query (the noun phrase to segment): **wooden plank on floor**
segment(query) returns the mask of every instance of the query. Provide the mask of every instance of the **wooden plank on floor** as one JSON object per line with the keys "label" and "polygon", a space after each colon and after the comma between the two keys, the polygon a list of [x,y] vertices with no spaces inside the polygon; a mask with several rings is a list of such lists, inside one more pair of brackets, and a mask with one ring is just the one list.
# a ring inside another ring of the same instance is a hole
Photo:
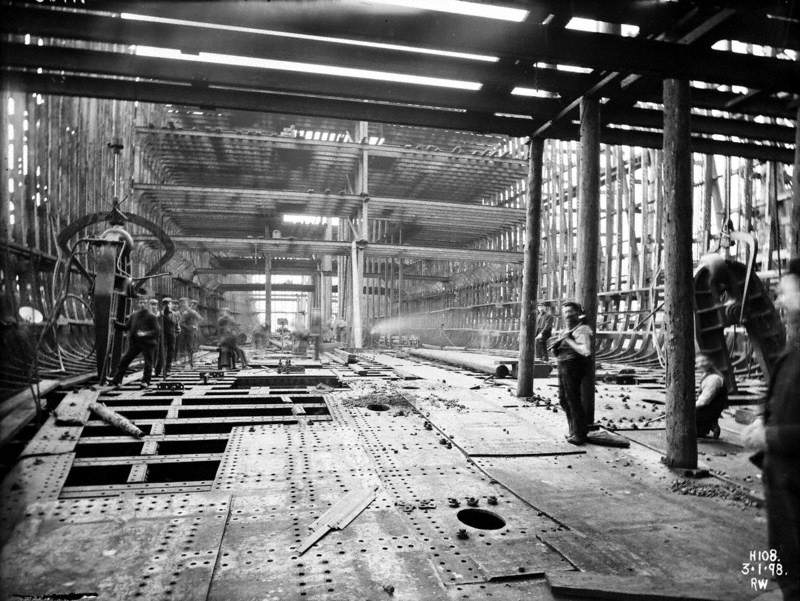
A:
{"label": "wooden plank on floor", "polygon": [[98,390],[83,389],[78,391],[69,393],[64,397],[54,411],[56,425],[63,426],[68,426],[83,425],[88,421],[90,412],[89,406],[92,402],[96,401],[100,394]]}
{"label": "wooden plank on floor", "polygon": [[[0,404],[0,447],[4,446],[14,438],[36,415],[36,410],[34,396],[32,390],[28,387]],[[59,386],[59,380],[43,380],[39,382],[38,391],[40,397],[47,394]]]}
{"label": "wooden plank on floor", "polygon": [[551,590],[557,599],[561,595],[572,598],[606,599],[616,601],[731,601],[735,599],[747,598],[747,591],[740,587],[729,588],[716,577],[711,577],[707,580],[689,582],[681,580],[679,575],[673,580],[643,576],[627,577],[587,572],[576,572],[556,571],[545,574]]}

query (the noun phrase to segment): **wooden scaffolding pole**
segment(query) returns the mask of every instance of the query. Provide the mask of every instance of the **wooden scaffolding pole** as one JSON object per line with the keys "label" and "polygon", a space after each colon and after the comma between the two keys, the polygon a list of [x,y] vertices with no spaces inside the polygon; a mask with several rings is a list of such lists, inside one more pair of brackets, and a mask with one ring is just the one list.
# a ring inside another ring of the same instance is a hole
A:
{"label": "wooden scaffolding pole", "polygon": [[542,177],[544,142],[543,138],[533,137],[530,142],[529,169],[527,186],[528,196],[527,201],[522,293],[520,308],[519,360],[518,367],[517,397],[529,397],[533,395],[536,325],[537,286],[538,281],[542,204]]}
{"label": "wooden scaffolding pole", "polygon": [[604,289],[609,292],[612,288],[613,264],[612,260],[614,239],[614,214],[615,210],[614,199],[614,185],[612,179],[612,166],[611,162],[612,148],[606,144],[604,155],[605,161],[605,196],[606,200],[605,207],[606,211],[605,218],[605,266]]}
{"label": "wooden scaffolding pole", "polygon": [[667,454],[664,461],[668,466],[692,469],[697,468],[697,453],[694,387],[694,329],[692,296],[689,292],[693,289],[692,264],[692,216],[693,212],[692,159],[690,144],[690,120],[689,83],[685,80],[666,79],[663,86],[664,120],[663,151],[664,157],[665,221],[664,225],[665,243],[665,287],[664,312],[666,367],[666,430]]}
{"label": "wooden scaffolding pole", "polygon": [[[576,283],[576,296],[583,307],[587,325],[596,331],[597,317],[599,226],[600,216],[599,193],[600,132],[599,103],[597,98],[584,96],[581,100],[580,109],[580,180],[581,192],[579,205]],[[593,351],[588,372],[583,381],[581,398],[584,406],[587,423],[594,423],[595,360]]]}
{"label": "wooden scaffolding pole", "polygon": [[790,221],[791,227],[790,231],[789,250],[791,257],[795,258],[800,257],[800,224],[800,192],[800,107],[798,107],[795,125],[795,148],[793,174],[793,182],[790,215]]}
{"label": "wooden scaffolding pole", "polygon": [[616,252],[615,279],[617,290],[622,290],[622,266],[624,254],[623,247],[623,206],[625,183],[625,165],[622,148],[618,145],[615,149],[617,167],[616,176],[616,185],[617,189],[616,200]]}
{"label": "wooden scaffolding pole", "polygon": [[271,255],[265,252],[265,322],[264,322],[268,330],[272,333],[271,322],[272,307],[271,302],[272,291],[271,286]]}

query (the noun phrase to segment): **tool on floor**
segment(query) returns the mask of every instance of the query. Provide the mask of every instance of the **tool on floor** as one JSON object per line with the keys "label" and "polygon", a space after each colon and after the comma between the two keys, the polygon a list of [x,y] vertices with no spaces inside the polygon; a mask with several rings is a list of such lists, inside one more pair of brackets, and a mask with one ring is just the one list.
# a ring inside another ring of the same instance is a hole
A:
{"label": "tool on floor", "polygon": [[112,410],[102,403],[94,401],[89,404],[89,409],[103,421],[112,426],[128,434],[137,438],[141,438],[145,435],[138,427],[125,417]]}
{"label": "tool on floor", "polygon": [[349,524],[375,499],[378,486],[374,484],[373,488],[356,490],[349,493],[308,527],[313,531],[302,542],[298,550],[298,555],[302,555],[312,546],[332,530],[341,530]]}

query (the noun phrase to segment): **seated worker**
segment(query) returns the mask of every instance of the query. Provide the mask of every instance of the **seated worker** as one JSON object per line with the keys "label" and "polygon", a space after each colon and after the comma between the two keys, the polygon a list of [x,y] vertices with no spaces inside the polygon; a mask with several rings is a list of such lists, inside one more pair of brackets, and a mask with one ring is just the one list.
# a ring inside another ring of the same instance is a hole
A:
{"label": "seated worker", "polygon": [[221,348],[221,354],[223,349],[227,350],[232,355],[239,360],[241,367],[247,367],[247,362],[245,354],[243,350],[239,348],[239,324],[235,322],[228,308],[223,308],[217,324],[218,328],[219,345]]}
{"label": "seated worker", "polygon": [[259,323],[253,330],[252,337],[254,346],[257,348],[265,347],[268,346],[269,332],[268,328],[265,324]]}
{"label": "seated worker", "polygon": [[110,383],[115,386],[120,385],[125,372],[134,358],[141,352],[144,360],[144,372],[142,381],[145,386],[149,386],[151,378],[153,364],[159,339],[159,327],[157,318],[150,309],[147,296],[143,295],[138,298],[138,309],[129,316],[124,324],[115,324],[128,332],[128,350],[121,358],[116,374]]}
{"label": "seated worker", "polygon": [[587,439],[588,427],[586,415],[582,399],[582,382],[589,372],[593,332],[591,328],[583,322],[582,309],[577,302],[567,301],[562,304],[562,315],[567,328],[548,342],[548,347],[555,356],[558,364],[559,388],[559,400],[568,420],[569,434],[566,441],[576,445],[583,445]]}
{"label": "seated worker", "polygon": [[696,358],[696,365],[703,373],[696,402],[696,428],[698,437],[707,437],[710,431],[712,438],[720,438],[720,428],[718,424],[718,420],[722,412],[728,403],[727,389],[721,374],[716,368],[710,357],[704,354],[698,354]]}

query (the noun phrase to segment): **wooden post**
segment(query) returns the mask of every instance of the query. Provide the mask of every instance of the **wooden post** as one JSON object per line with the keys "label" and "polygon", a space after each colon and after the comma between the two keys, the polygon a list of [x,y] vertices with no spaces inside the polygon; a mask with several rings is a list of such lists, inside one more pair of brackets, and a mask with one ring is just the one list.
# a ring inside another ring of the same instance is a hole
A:
{"label": "wooden post", "polygon": [[611,147],[607,145],[604,152],[605,160],[605,181],[606,201],[605,205],[606,209],[605,230],[605,268],[604,287],[606,291],[612,290],[612,281],[613,265],[612,261],[613,249],[614,223],[614,186],[612,182]]}
{"label": "wooden post", "polygon": [[667,454],[664,460],[668,466],[692,469],[697,468],[694,379],[694,343],[692,255],[692,158],[690,144],[690,118],[689,85],[687,80],[666,79],[663,84],[664,124],[663,143],[665,206],[664,240],[665,280],[664,316],[666,367],[666,430]]}
{"label": "wooden post", "polygon": [[636,230],[636,209],[637,205],[636,198],[635,173],[636,173],[635,161],[636,163],[634,147],[629,147],[629,166],[628,173],[629,179],[624,188],[625,198],[627,202],[628,226],[628,244],[629,250],[628,255],[628,289],[631,290],[637,287],[638,279],[638,267],[639,263]]}
{"label": "wooden post", "polygon": [[616,183],[617,188],[616,203],[616,231],[617,235],[616,242],[616,264],[615,268],[616,278],[616,286],[618,290],[622,290],[622,265],[624,252],[623,251],[623,238],[622,234],[623,222],[623,204],[625,184],[625,165],[622,148],[618,146],[615,149],[617,162]]}
{"label": "wooden post", "polygon": [[798,107],[795,125],[795,149],[793,173],[793,184],[791,201],[790,218],[790,234],[791,238],[788,242],[790,255],[794,258],[800,257],[800,215],[800,107]]}
{"label": "wooden post", "polygon": [[528,185],[528,197],[527,201],[522,293],[520,304],[519,360],[518,367],[517,397],[529,397],[533,395],[535,348],[537,289],[541,230],[542,196],[542,176],[544,140],[535,136],[530,142]]}
{"label": "wooden post", "polygon": [[[649,171],[648,166],[649,160],[649,153],[648,149],[642,148],[641,157],[642,199],[641,207],[642,215],[641,221],[642,225],[641,231],[642,233],[640,262],[639,281],[640,286],[644,288],[648,286],[649,275],[649,254],[650,234],[649,203]],[[646,307],[640,298],[640,310],[654,307]]]}
{"label": "wooden post", "polygon": [[[581,188],[579,208],[576,283],[576,294],[578,301],[583,307],[586,318],[585,323],[596,331],[597,315],[599,227],[600,216],[599,195],[600,132],[599,103],[598,98],[583,96],[580,105],[580,133],[581,171],[579,180]],[[589,370],[582,384],[582,392],[581,397],[588,424],[594,423],[594,405],[595,365],[593,349]]]}
{"label": "wooden post", "polygon": [[[743,200],[743,215],[744,221],[741,229],[746,232],[750,232],[752,229],[753,189],[753,159],[746,159],[745,164],[743,182],[744,189]],[[800,173],[796,175],[800,178]]]}
{"label": "wooden post", "polygon": [[[663,250],[662,236],[663,228],[663,204],[664,200],[663,196],[662,173],[662,152],[658,149],[655,153],[655,161],[656,165],[655,172],[655,204],[654,243],[653,264],[652,271],[655,277],[661,265]],[[653,307],[657,306],[656,299],[650,299],[653,303]],[[657,283],[654,280],[653,284]]]}
{"label": "wooden post", "polygon": [[269,253],[265,253],[265,324],[271,334],[272,330],[271,321],[272,308],[271,303],[271,256]]}
{"label": "wooden post", "polygon": [[[364,260],[364,249],[358,245],[357,236],[354,235],[351,248],[352,298],[352,320],[351,324],[352,338],[351,345],[355,348],[363,348],[363,334],[362,311]],[[356,172],[356,192],[362,197],[360,238],[364,241],[369,241],[368,157],[367,143],[368,135],[368,122],[361,121],[357,124],[356,133],[357,142],[362,143],[362,149]]]}
{"label": "wooden post", "polygon": [[0,240],[7,241],[12,240],[12,228],[10,222],[10,202],[12,193],[7,190],[7,183],[15,174],[13,167],[9,167],[9,132],[8,123],[10,116],[10,110],[13,105],[13,101],[9,101],[10,97],[9,90],[3,85],[0,89],[0,141],[0,154],[2,162],[2,186],[0,186]]}

